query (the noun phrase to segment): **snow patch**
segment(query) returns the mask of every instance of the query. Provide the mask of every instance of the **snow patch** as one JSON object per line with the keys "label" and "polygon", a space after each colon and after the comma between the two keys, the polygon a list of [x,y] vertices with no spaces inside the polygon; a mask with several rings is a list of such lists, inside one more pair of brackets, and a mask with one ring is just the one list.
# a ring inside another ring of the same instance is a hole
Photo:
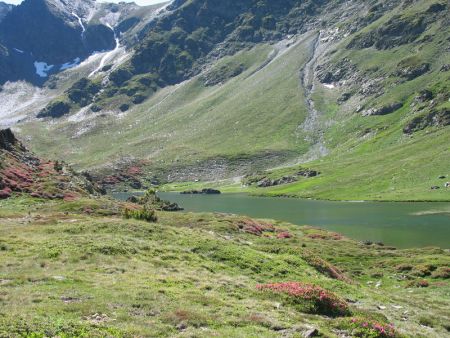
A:
{"label": "snow patch", "polygon": [[80,63],[81,59],[78,57],[71,62],[66,63],[61,66],[60,69],[61,71],[75,67]]}
{"label": "snow patch", "polygon": [[122,14],[119,10],[119,12],[113,13],[111,12],[106,15],[99,20],[101,23],[107,26],[112,29],[112,26],[116,26],[119,22],[119,21]]}
{"label": "snow patch", "polygon": [[90,112],[91,105],[88,106],[81,109],[75,114],[69,117],[68,120],[68,121],[73,122],[81,122],[86,119],[88,118],[89,110]]}
{"label": "snow patch", "polygon": [[49,65],[45,62],[43,62],[35,61],[34,64],[36,72],[37,75],[44,78],[47,77],[48,77],[48,72],[55,66],[53,65]]}
{"label": "snow patch", "polygon": [[333,84],[323,84],[324,87],[329,89],[333,89],[337,87]]}

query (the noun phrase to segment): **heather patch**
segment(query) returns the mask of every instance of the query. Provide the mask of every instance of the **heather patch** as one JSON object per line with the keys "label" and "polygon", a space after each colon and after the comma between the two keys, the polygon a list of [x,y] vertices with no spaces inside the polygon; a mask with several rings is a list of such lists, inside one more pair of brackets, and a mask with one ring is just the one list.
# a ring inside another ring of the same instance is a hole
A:
{"label": "heather patch", "polygon": [[319,286],[311,284],[307,284],[296,282],[287,282],[285,283],[280,283],[257,285],[258,290],[270,293],[283,295],[286,302],[299,307],[304,312],[320,314],[333,317],[350,315],[350,310],[348,304],[342,299],[331,291],[326,290]]}
{"label": "heather patch", "polygon": [[338,324],[338,328],[343,329],[347,331],[354,337],[386,338],[396,338],[403,337],[397,331],[392,324],[388,324],[380,322],[374,320],[370,320],[362,317],[351,317],[353,318],[344,319],[340,320]]}

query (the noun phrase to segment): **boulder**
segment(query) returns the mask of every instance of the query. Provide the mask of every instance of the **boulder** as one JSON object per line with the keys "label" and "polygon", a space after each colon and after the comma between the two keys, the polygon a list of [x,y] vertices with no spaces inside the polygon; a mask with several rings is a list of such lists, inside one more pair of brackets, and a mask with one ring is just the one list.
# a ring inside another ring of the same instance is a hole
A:
{"label": "boulder", "polygon": [[305,332],[304,331],[303,337],[307,338],[316,337],[319,335],[319,331],[317,329],[313,328],[311,329],[310,329]]}
{"label": "boulder", "polygon": [[320,173],[318,171],[309,169],[305,169],[298,172],[298,175],[301,176],[308,178],[315,177],[319,175]]}
{"label": "boulder", "polygon": [[445,72],[450,71],[450,64],[446,64],[442,66],[440,70],[441,72]]}
{"label": "boulder", "polygon": [[414,79],[428,72],[431,68],[430,64],[426,63],[418,65],[406,67],[398,70],[395,74],[396,75],[400,77],[404,78],[409,81]]}

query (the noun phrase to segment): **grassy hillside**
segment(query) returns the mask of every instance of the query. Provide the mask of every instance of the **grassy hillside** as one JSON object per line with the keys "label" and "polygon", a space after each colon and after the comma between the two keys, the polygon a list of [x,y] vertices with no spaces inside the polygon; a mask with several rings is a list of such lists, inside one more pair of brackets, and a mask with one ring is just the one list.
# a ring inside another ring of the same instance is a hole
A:
{"label": "grassy hillside", "polygon": [[[305,61],[307,57],[303,41],[313,38],[311,34],[304,37],[296,46],[266,65],[267,61],[274,48],[266,45],[262,45],[221,60],[209,71],[213,73],[215,68],[242,65],[245,70],[239,75],[220,85],[206,87],[204,78],[200,76],[176,86],[161,90],[148,101],[137,107],[130,113],[118,116],[112,115],[96,120],[94,125],[89,121],[80,122],[69,119],[45,127],[47,131],[38,135],[35,130],[44,126],[39,120],[21,126],[21,134],[33,134],[33,148],[39,152],[50,154],[67,151],[63,156],[80,166],[87,167],[107,162],[113,156],[134,156],[139,158],[146,157],[154,161],[163,160],[169,163],[175,163],[181,159],[187,164],[194,161],[222,156],[231,157],[242,154],[250,156],[265,152],[282,153],[298,153],[307,148],[296,134],[297,126],[304,120],[306,113],[299,104],[302,100],[297,71]],[[236,148],[238,142],[240,147]]]}
{"label": "grassy hillside", "polygon": [[278,222],[253,220],[229,215],[157,213],[158,223],[122,219],[120,215],[123,205],[108,199],[83,199],[64,203],[19,197],[0,202],[0,283],[2,287],[0,302],[0,335],[38,337],[50,336],[71,337],[193,336],[246,337],[302,336],[311,330],[317,330],[321,336],[422,337],[442,337],[448,335],[448,278],[449,254],[434,248],[402,250],[354,242],[339,235],[308,227],[300,227]]}
{"label": "grassy hillside", "polygon": [[[448,192],[437,177],[449,175],[450,108],[449,104],[450,58],[447,46],[449,31],[446,21],[447,5],[437,0],[415,2],[402,5],[387,2],[382,6],[355,6],[346,8],[348,15],[338,20],[331,10],[330,20],[322,23],[322,29],[313,29],[301,35],[293,35],[278,43],[253,43],[235,54],[213,58],[203,66],[201,73],[183,82],[157,90],[148,99],[138,105],[122,107],[133,96],[146,75],[140,75],[126,83],[110,100],[101,101],[102,112],[95,112],[89,106],[61,118],[49,121],[29,120],[18,127],[21,134],[29,137],[28,146],[49,157],[61,157],[80,168],[89,168],[106,175],[114,174],[115,169],[135,165],[142,166],[142,181],[175,182],[212,181],[255,173],[268,168],[288,168],[270,174],[279,177],[296,170],[298,164],[321,171],[319,178],[259,192],[274,195],[286,194],[305,197],[341,199],[449,200]],[[440,186],[440,190],[429,190],[433,186]]]}

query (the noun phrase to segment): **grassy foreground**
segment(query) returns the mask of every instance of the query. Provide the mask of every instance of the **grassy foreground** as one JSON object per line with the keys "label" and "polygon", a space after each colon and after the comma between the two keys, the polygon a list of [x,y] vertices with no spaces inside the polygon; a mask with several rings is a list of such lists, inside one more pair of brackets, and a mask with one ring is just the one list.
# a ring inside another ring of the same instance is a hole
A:
{"label": "grassy foreground", "polygon": [[221,337],[303,337],[307,332],[326,337],[398,337],[403,336],[426,337],[445,337],[448,333],[450,252],[435,248],[401,250],[376,244],[358,243],[336,234],[309,227],[301,227],[274,221],[259,221],[226,214],[157,213],[158,220],[155,224],[121,217],[124,204],[107,199],[83,199],[68,202],[48,201],[19,197],[0,201],[0,337],[142,337],[146,336]]}

